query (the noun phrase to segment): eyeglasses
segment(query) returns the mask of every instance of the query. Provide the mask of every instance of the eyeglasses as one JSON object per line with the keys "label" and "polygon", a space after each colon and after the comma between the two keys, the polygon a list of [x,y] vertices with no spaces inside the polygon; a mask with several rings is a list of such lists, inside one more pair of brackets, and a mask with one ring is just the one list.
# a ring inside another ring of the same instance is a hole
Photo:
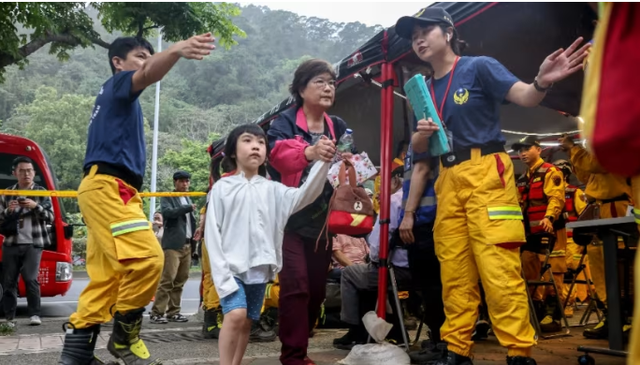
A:
{"label": "eyeglasses", "polygon": [[336,84],[335,80],[327,80],[321,79],[317,79],[312,81],[312,84],[316,87],[320,89],[323,89],[327,87],[327,84],[330,88],[335,89],[336,85]]}

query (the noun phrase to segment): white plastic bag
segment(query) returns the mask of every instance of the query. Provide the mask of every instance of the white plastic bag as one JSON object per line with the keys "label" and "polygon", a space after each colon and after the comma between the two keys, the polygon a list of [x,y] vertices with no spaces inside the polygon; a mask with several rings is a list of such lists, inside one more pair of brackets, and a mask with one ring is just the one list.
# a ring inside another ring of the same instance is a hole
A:
{"label": "white plastic bag", "polygon": [[354,346],[346,358],[337,363],[347,365],[385,365],[389,364],[398,365],[410,365],[410,357],[402,348],[383,341],[391,329],[392,325],[378,317],[375,312],[371,311],[364,315],[363,320],[365,327],[371,336],[377,343],[373,344],[358,345]]}

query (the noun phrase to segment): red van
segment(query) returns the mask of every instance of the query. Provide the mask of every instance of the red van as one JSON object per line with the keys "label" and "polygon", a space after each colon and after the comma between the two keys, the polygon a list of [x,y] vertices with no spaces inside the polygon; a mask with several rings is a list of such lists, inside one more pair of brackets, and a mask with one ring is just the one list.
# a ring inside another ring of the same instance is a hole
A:
{"label": "red van", "polygon": [[[58,198],[52,197],[52,204],[54,215],[54,221],[49,230],[51,245],[43,250],[38,280],[41,285],[41,297],[51,297],[59,295],[65,295],[71,285],[73,272],[72,259],[72,245],[73,227],[65,222],[63,207]],[[33,141],[22,137],[0,133],[0,189],[5,189],[15,184],[17,180],[12,174],[12,161],[19,156],[26,156],[34,162],[35,175],[34,182],[48,190],[57,190],[57,180],[45,152]],[[20,279],[18,290],[18,296],[25,297],[25,283]],[[2,276],[2,248],[1,244],[4,239],[0,234],[0,280]],[[3,294],[0,289],[0,299]]]}

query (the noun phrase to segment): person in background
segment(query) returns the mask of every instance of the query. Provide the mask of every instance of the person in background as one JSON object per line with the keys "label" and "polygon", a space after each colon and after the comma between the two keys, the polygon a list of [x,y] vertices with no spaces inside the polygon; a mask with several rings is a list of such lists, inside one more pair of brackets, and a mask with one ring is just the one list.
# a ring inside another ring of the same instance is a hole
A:
{"label": "person in background", "polygon": [[[460,40],[452,16],[440,7],[428,7],[414,15],[400,18],[394,27],[397,35],[411,42],[413,51],[420,60],[433,66],[433,76],[426,81],[443,124],[453,150],[441,158],[442,166],[435,188],[438,201],[434,234],[436,253],[440,262],[446,320],[441,329],[442,340],[447,343],[447,357],[438,361],[436,365],[456,365],[471,364],[473,326],[476,322],[480,300],[478,278],[482,279],[494,332],[502,345],[508,349],[507,365],[536,365],[531,353],[536,340],[529,318],[526,285],[521,275],[519,248],[526,241],[514,178],[513,164],[504,148],[505,140],[500,131],[499,109],[504,101],[531,108],[540,104],[551,86],[581,69],[588,45],[577,50],[583,38],[578,39],[567,49],[559,49],[543,60],[533,83],[527,84],[519,80],[495,59],[483,56],[477,57],[461,56],[465,43]],[[416,154],[429,150],[429,137],[440,128],[430,118],[418,121],[411,143]]]}
{"label": "person in background", "polygon": [[[181,298],[184,286],[188,279],[191,265],[192,251],[195,242],[194,237],[196,226],[194,211],[196,207],[188,196],[163,197],[161,201],[161,210],[165,224],[165,228],[162,240],[162,247],[164,251],[165,261],[161,279],[159,284],[150,316],[151,323],[160,324],[165,324],[169,322],[187,322],[188,318],[180,313],[181,307]],[[185,193],[189,191],[191,174],[184,171],[176,171],[173,176],[175,191]]]}
{"label": "person in background", "polygon": [[[553,162],[553,165],[560,169],[564,174],[566,186],[565,191],[565,206],[563,214],[567,223],[575,222],[584,210],[587,204],[586,197],[583,191],[576,186],[570,184],[570,179],[573,173],[573,167],[567,160],[558,160]],[[577,297],[582,301],[585,301],[588,295],[586,284],[575,284],[573,290],[569,294],[569,285],[565,284],[563,290],[563,298],[568,298],[564,311],[567,318],[572,318],[574,313],[574,308]],[[584,247],[576,244],[573,240],[573,232],[571,228],[566,229],[567,236],[566,261],[567,269],[576,270],[584,254]],[[586,281],[586,276],[591,277],[588,267],[588,255],[582,261],[585,266],[576,279]]]}
{"label": "person in background", "polygon": [[161,243],[163,235],[164,229],[163,224],[163,220],[161,212],[155,212],[153,218],[154,218],[152,223],[153,227],[154,233],[159,242],[160,243]]}
{"label": "person in background", "polygon": [[213,146],[217,143],[214,141],[208,151],[211,157],[210,172],[210,184],[205,206],[201,208],[199,225],[194,236],[195,241],[201,240],[202,264],[202,275],[201,288],[202,304],[204,312],[204,318],[202,330],[203,337],[206,339],[218,339],[223,321],[223,316],[219,297],[214,285],[211,275],[211,269],[209,257],[203,235],[206,221],[206,210],[209,202],[211,189],[215,183],[224,177],[234,175],[233,168],[226,159],[221,158],[214,158],[213,151]]}
{"label": "person in background", "polygon": [[[51,244],[47,225],[52,224],[54,219],[51,201],[50,197],[29,197],[3,196],[0,205],[0,220],[15,227],[14,232],[0,232],[5,236],[2,251],[3,281],[4,292],[2,304],[7,324],[12,327],[16,326],[15,318],[17,303],[17,294],[19,275],[21,275],[25,284],[27,297],[28,313],[30,317],[30,325],[40,325],[41,303],[40,285],[38,278],[43,248]],[[32,160],[23,156],[15,158],[12,164],[12,173],[17,179],[17,183],[6,189],[11,190],[47,190],[34,182],[35,170]]]}
{"label": "person in background", "polygon": [[[603,219],[626,216],[628,208],[631,202],[631,187],[627,178],[610,173],[601,166],[593,155],[582,146],[575,143],[570,135],[560,138],[561,148],[570,155],[570,159],[577,177],[581,181],[586,183],[585,193],[590,204],[595,204],[599,206],[599,218]],[[604,307],[604,317],[594,328],[588,328],[583,331],[583,336],[590,339],[608,339],[608,324],[607,319],[608,311],[605,276],[603,244],[601,240],[597,239],[587,246],[587,252],[589,259],[589,267],[598,298]],[[624,332],[630,331],[628,325]]]}
{"label": "person in background", "polygon": [[[563,214],[565,206],[565,179],[562,171],[553,165],[544,161],[540,156],[542,150],[539,142],[535,136],[529,136],[512,145],[512,149],[518,152],[521,160],[527,167],[527,171],[516,181],[521,201],[521,205],[525,219],[525,230],[530,248],[523,251],[521,255],[524,276],[529,281],[540,281],[541,266],[546,262],[546,256],[536,252],[547,238],[540,238],[547,235],[552,235],[556,240],[549,248],[551,252],[548,260],[558,292],[556,293],[552,286],[541,286],[535,287],[532,296],[537,318],[540,322],[541,332],[557,332],[561,330],[562,309],[557,305],[559,297],[561,303],[565,303],[564,292],[564,275],[567,271],[566,262],[566,237],[565,220]],[[550,281],[549,271],[545,270],[543,281]]]}
{"label": "person in background", "polygon": [[413,362],[422,363],[443,359],[446,355],[446,347],[440,335],[440,330],[445,320],[445,316],[442,295],[442,282],[440,274],[441,267],[435,252],[433,232],[437,208],[437,198],[435,192],[435,182],[438,175],[439,167],[438,161],[427,153],[418,153],[410,146],[404,160],[403,201],[403,208],[400,214],[400,224],[397,232],[398,240],[402,242],[408,250],[409,264],[413,286],[419,290],[424,308],[423,318],[430,331],[429,340],[424,342],[421,350],[409,354]]}
{"label": "person in background", "polygon": [[367,242],[364,238],[359,238],[348,236],[349,235],[338,234],[333,239],[333,260],[332,269],[329,274],[329,278],[340,281],[342,270],[347,267],[356,264],[364,264],[369,253],[369,248]]}
{"label": "person in background", "polygon": [[[342,321],[350,326],[348,332],[343,336],[333,340],[333,347],[350,350],[354,345],[366,343],[368,334],[363,324],[361,311],[362,306],[361,299],[363,292],[373,292],[377,291],[379,268],[380,223],[378,218],[369,237],[370,253],[370,262],[365,264],[348,266],[343,269],[341,280],[341,290],[342,304],[340,316]],[[399,215],[402,208],[402,165],[393,163],[392,179],[390,189],[390,222],[389,226],[390,236],[397,229],[399,221]],[[400,287],[410,284],[411,278],[408,268],[409,264],[406,250],[397,247],[392,253],[390,258],[395,270],[396,281]]]}
{"label": "person in background", "polygon": [[[280,359],[283,365],[306,365],[315,364],[307,355],[309,335],[316,322],[326,293],[326,281],[332,253],[331,242],[324,239],[324,227],[328,212],[328,205],[334,190],[327,180],[323,193],[310,205],[290,217],[285,230],[283,245],[283,267],[280,276],[279,336],[282,343]],[[271,124],[267,134],[271,152],[269,156],[268,173],[272,179],[290,187],[298,187],[305,182],[316,160],[322,157],[334,158],[335,152],[335,142],[346,132],[347,124],[339,117],[330,117],[326,112],[333,104],[335,96],[336,74],[331,64],[323,60],[313,59],[304,62],[296,69],[290,91],[296,102],[296,106],[281,113]],[[353,145],[350,153],[342,153],[342,159],[350,159],[356,151]]]}

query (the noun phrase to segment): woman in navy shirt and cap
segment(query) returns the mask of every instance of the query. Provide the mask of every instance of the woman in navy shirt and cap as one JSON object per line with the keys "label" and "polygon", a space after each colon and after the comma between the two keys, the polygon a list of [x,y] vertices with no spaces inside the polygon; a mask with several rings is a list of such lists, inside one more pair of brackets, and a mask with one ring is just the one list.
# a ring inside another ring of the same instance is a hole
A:
{"label": "woman in navy shirt and cap", "polygon": [[[588,45],[576,51],[583,38],[577,39],[569,48],[556,50],[542,62],[536,80],[530,84],[523,83],[494,58],[460,56],[465,44],[460,41],[451,16],[442,8],[425,8],[414,16],[400,18],[395,27],[399,36],[412,41],[412,48],[419,58],[432,66],[434,72],[427,84],[449,139],[453,152],[441,157],[441,170],[435,186],[438,204],[434,233],[436,253],[441,264],[444,304],[447,319],[441,329],[442,340],[448,343],[448,356],[436,364],[443,365],[471,365],[472,334],[477,317],[480,298],[478,279],[482,280],[494,332],[501,344],[508,348],[507,365],[536,365],[531,357],[532,347],[536,344],[534,331],[529,321],[528,302],[525,283],[521,276],[519,248],[526,240],[515,183],[513,165],[504,148],[505,140],[500,131],[499,114],[500,106],[505,100],[529,108],[541,103],[551,85],[581,69]],[[428,139],[439,127],[430,119],[419,121],[411,143],[416,153],[428,151]]]}

